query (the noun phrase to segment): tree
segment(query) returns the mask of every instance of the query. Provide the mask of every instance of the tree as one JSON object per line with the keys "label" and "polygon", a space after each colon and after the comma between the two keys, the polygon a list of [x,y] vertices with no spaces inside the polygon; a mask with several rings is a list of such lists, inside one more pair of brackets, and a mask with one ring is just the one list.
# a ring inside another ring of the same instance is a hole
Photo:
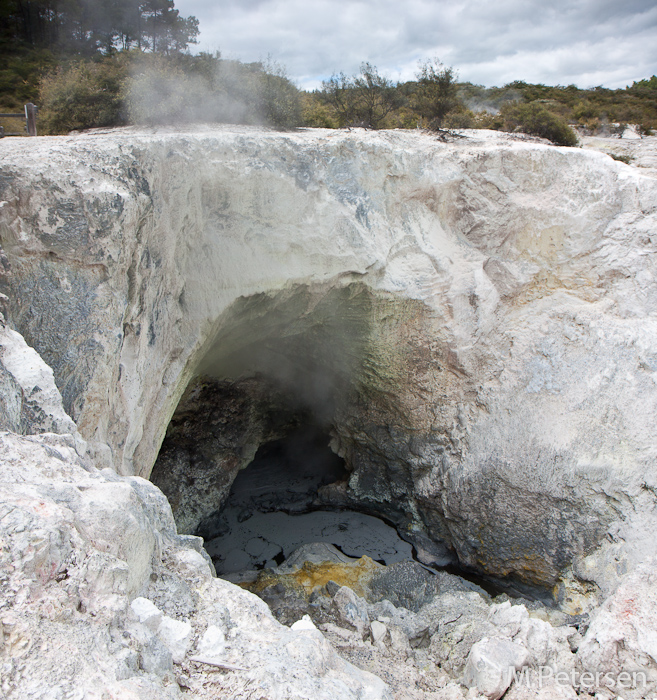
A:
{"label": "tree", "polygon": [[145,0],[140,6],[145,29],[142,39],[153,52],[161,52],[167,54],[172,52],[184,51],[190,43],[196,43],[196,37],[198,33],[198,20],[194,17],[184,18],[179,16],[179,11],[175,9],[173,0]]}
{"label": "tree", "polygon": [[352,82],[342,71],[341,73],[332,75],[330,79],[322,82],[322,89],[321,94],[323,98],[336,112],[338,116],[339,126],[344,126],[354,121],[355,117],[355,95]]}
{"label": "tree", "polygon": [[333,106],[338,116],[340,126],[363,126],[374,129],[381,128],[384,124],[386,117],[399,107],[403,99],[397,87],[390,80],[379,74],[377,69],[368,62],[360,65],[360,74],[349,78],[343,73],[334,75],[322,84],[322,93],[326,101]]}
{"label": "tree", "polygon": [[438,58],[420,63],[418,73],[416,73],[417,85],[413,102],[416,110],[426,120],[430,129],[440,129],[444,123],[447,116],[450,112],[462,106],[457,93],[456,75],[453,69],[442,64]]}
{"label": "tree", "polygon": [[195,43],[198,32],[198,20],[194,17],[181,17],[172,0],[45,0],[0,0],[0,52],[4,54],[15,53],[18,48],[43,48],[69,56],[91,56],[95,54],[107,55],[118,49],[137,47],[167,53],[186,50],[188,44]]}

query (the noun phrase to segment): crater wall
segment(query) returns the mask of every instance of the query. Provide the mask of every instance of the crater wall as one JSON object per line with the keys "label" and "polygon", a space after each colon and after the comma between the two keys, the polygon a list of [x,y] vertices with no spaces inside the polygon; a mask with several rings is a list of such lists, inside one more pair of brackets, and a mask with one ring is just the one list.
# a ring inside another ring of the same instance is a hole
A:
{"label": "crater wall", "polygon": [[599,153],[557,148],[487,131],[445,144],[424,133],[307,130],[288,134],[230,127],[199,132],[137,132],[130,129],[2,144],[0,189],[1,284],[8,320],[52,367],[67,410],[100,459],[124,475],[149,476],[174,411],[191,380],[200,375],[236,382],[264,372],[319,409],[328,405],[334,447],[351,470],[348,497],[405,513],[407,527],[453,547],[462,563],[502,577],[509,574],[548,586],[571,574],[607,589],[645,548],[631,535],[650,520],[656,494],[654,420],[657,403],[657,288],[655,271],[657,180]]}

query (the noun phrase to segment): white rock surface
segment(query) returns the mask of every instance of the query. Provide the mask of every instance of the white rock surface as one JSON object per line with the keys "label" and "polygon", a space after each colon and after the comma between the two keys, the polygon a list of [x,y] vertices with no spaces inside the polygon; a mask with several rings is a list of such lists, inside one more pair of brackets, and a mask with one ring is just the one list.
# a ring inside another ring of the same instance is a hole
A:
{"label": "white rock surface", "polygon": [[[534,676],[534,682],[515,684],[510,688],[504,696],[505,700],[577,700],[578,696],[574,688],[567,683],[556,683],[552,681],[543,680],[539,683],[538,679]],[[603,700],[604,696],[599,697],[596,695],[594,700]]]}
{"label": "white rock surface", "polygon": [[657,136],[643,137],[639,139],[629,139],[614,137],[586,136],[581,138],[583,148],[599,151],[614,156],[620,156],[628,159],[631,166],[640,168],[643,173],[653,177],[657,177]]}
{"label": "white rock surface", "polygon": [[[227,378],[260,370],[282,378],[303,394],[293,375],[305,357],[325,370],[309,382],[314,387],[347,386],[335,399],[335,447],[355,469],[349,483],[349,497],[387,504],[404,498],[417,526],[453,546],[464,563],[550,585],[620,527],[627,543],[653,509],[654,415],[656,408],[657,275],[655,271],[657,183],[648,170],[631,167],[589,150],[558,148],[491,132],[473,132],[447,145],[424,133],[308,130],[284,134],[231,126],[197,132],[125,130],[3,143],[0,227],[9,268],[3,278],[10,322],[51,362],[65,403],[84,437],[98,447],[107,444],[120,473],[149,475],[171,415],[191,377],[199,371]],[[224,494],[241,462],[222,478],[189,490],[176,475],[172,502],[181,504],[180,522],[191,528]],[[600,552],[593,579],[602,591],[611,592],[619,577]],[[652,545],[627,545],[623,567],[632,568]],[[318,411],[327,396],[313,397]]]}
{"label": "white rock surface", "polygon": [[61,395],[55,384],[52,370],[33,348],[29,347],[21,335],[5,325],[4,319],[0,316],[0,380],[4,384],[0,403],[0,428],[23,434],[29,434],[49,432],[56,433],[68,433],[76,436],[81,447],[85,444],[78,434],[76,425],[64,410]]}
{"label": "white rock surface", "polygon": [[593,613],[591,623],[578,650],[578,656],[583,668],[603,675],[609,673],[613,679],[618,679],[620,672],[637,673],[638,683],[628,682],[629,688],[615,690],[627,699],[644,698],[657,694],[657,575],[655,571],[656,561],[652,560],[644,563],[625,576],[615,593],[606,600],[604,604]]}
{"label": "white rock surface", "polygon": [[387,633],[387,627],[381,621],[375,620],[370,623],[370,630],[372,642],[375,644],[383,641]]}
{"label": "white rock surface", "polygon": [[314,630],[318,628],[315,625],[309,615],[304,615],[301,619],[293,623],[290,628],[295,631],[306,630]]}
{"label": "white rock surface", "polygon": [[555,672],[563,672],[570,673],[575,667],[576,661],[569,644],[569,639],[578,632],[574,627],[562,626],[555,628],[547,621],[530,616],[526,607],[520,604],[512,605],[508,601],[501,604],[491,606],[488,620],[497,627],[497,634],[507,638],[524,647],[529,652],[529,660],[534,668],[549,667]]}
{"label": "white rock surface", "polygon": [[469,687],[475,687],[480,692],[492,700],[499,700],[509,687],[514,678],[513,673],[521,669],[530,660],[526,649],[519,645],[502,638],[484,638],[475,644],[471,649],[464,672],[463,683]]}
{"label": "white rock surface", "polygon": [[356,595],[352,589],[346,586],[342,586],[333,597],[331,606],[339,625],[356,631],[361,639],[363,638],[370,623],[367,610],[367,605],[366,601]]}
{"label": "white rock surface", "polygon": [[197,654],[206,658],[217,660],[222,660],[226,646],[226,642],[225,635],[222,629],[216,625],[210,624],[204,633],[198,644],[197,650]]}
{"label": "white rock surface", "polygon": [[152,602],[145,598],[141,597],[137,597],[131,602],[130,607],[137,617],[139,621],[152,631],[157,633],[163,618],[162,613]]}
{"label": "white rock surface", "polygon": [[162,619],[157,631],[158,635],[170,652],[174,662],[180,664],[184,659],[191,646],[193,630],[191,624],[185,621],[179,621],[165,615]]}

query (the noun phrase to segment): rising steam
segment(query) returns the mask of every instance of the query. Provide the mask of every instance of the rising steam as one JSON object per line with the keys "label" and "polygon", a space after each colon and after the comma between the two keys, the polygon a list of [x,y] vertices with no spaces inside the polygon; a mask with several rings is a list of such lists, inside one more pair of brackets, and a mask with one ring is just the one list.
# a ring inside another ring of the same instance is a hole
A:
{"label": "rising steam", "polygon": [[300,122],[299,91],[286,77],[283,69],[272,61],[252,63],[221,59],[218,55],[205,54],[198,57],[179,56],[174,58],[153,55],[147,56],[138,62],[128,82],[126,92],[126,104],[131,122],[137,124],[231,123],[292,127]]}

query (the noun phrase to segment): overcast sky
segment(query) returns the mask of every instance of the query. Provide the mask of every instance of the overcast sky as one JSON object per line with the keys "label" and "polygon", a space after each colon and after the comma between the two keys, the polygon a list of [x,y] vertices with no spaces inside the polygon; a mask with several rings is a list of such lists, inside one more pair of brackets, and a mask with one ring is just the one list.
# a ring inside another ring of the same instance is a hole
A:
{"label": "overcast sky", "polygon": [[183,16],[195,15],[200,23],[199,45],[192,50],[220,51],[224,57],[252,61],[270,57],[285,66],[288,76],[304,89],[319,87],[322,80],[337,72],[356,73],[361,62],[368,61],[393,80],[412,79],[419,60],[436,57],[456,69],[460,80],[491,86],[518,80],[555,85],[622,87],[657,73],[657,0],[253,0],[175,0],[175,5]]}

